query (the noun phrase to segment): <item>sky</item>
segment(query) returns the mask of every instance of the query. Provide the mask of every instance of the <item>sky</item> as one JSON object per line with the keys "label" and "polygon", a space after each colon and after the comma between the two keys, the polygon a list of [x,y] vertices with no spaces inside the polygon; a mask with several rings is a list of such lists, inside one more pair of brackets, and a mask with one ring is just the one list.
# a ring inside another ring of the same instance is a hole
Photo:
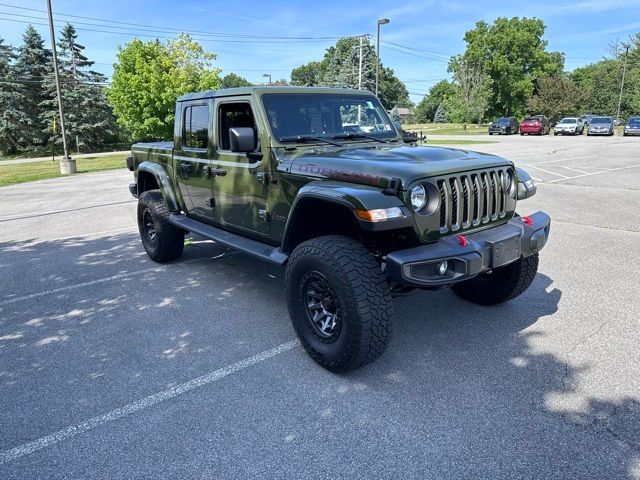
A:
{"label": "sky", "polygon": [[[215,64],[225,74],[234,72],[254,83],[265,82],[264,74],[271,74],[273,79],[289,78],[291,69],[313,60],[320,60],[326,50],[338,37],[370,34],[375,45],[377,19],[388,18],[390,23],[381,27],[381,59],[383,64],[393,69],[409,90],[412,101],[418,102],[434,83],[447,77],[447,58],[464,51],[463,34],[481,20],[491,22],[498,17],[524,16],[541,18],[547,26],[545,37],[550,51],[563,51],[566,55],[565,67],[569,71],[607,56],[609,43],[640,31],[640,0],[548,0],[499,2],[482,0],[412,1],[381,1],[353,2],[345,0],[324,0],[320,3],[282,0],[179,0],[172,2],[141,0],[94,2],[90,0],[52,0],[55,24],[73,23],[78,31],[78,42],[86,47],[85,54],[96,63],[94,69],[110,77],[118,48],[137,36],[142,39],[172,37],[180,30],[189,32],[200,41],[205,49],[218,55]],[[0,35],[7,43],[18,46],[28,22],[32,22],[50,46],[45,0],[0,0]]]}

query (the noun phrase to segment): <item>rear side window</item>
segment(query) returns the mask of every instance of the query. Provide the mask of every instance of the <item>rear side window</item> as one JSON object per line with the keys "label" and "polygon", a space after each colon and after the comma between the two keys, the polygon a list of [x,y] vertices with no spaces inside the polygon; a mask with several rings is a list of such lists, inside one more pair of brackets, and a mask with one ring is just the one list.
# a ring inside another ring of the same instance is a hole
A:
{"label": "rear side window", "polygon": [[208,105],[190,105],[185,108],[183,126],[183,143],[185,147],[199,149],[206,149],[208,145],[209,121],[209,110]]}

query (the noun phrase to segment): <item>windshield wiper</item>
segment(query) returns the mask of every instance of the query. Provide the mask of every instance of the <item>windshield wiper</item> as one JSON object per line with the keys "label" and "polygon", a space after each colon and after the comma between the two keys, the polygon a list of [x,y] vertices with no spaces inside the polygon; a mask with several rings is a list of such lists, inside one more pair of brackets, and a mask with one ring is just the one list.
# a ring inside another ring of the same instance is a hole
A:
{"label": "windshield wiper", "polygon": [[387,143],[388,141],[389,140],[385,140],[363,133],[344,133],[346,134],[334,135],[330,138],[337,139],[347,139],[364,138],[376,141],[382,143]]}
{"label": "windshield wiper", "polygon": [[339,143],[324,137],[307,135],[298,135],[296,136],[286,136],[279,139],[280,142],[298,142],[319,141],[324,142],[336,146],[343,146]]}

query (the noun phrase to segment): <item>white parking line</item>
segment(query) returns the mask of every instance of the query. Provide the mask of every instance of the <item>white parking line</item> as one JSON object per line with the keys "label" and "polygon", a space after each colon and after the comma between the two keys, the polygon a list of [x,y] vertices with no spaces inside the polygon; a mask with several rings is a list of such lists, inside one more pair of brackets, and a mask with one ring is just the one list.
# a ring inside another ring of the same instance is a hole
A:
{"label": "white parking line", "polygon": [[30,442],[0,453],[0,464],[7,463],[34,452],[63,441],[134,413],[148,408],[188,392],[215,382],[249,367],[290,350],[298,346],[300,342],[296,339],[285,343],[209,373],[144,398],[135,402],[113,410],[105,414],[97,416],[79,424],[68,427]]}
{"label": "white parking line", "polygon": [[595,158],[598,156],[592,155],[589,156],[584,156],[565,158],[534,163],[529,165],[530,166],[540,165],[552,163],[582,159]]}
{"label": "white parking line", "polygon": [[571,167],[565,166],[560,166],[560,168],[564,168],[575,172],[582,173],[589,173],[582,170],[579,170]]}
{"label": "white parking line", "polygon": [[528,166],[544,172],[550,174],[565,178],[569,178],[564,175],[553,172],[536,166],[534,165],[526,165]]}
{"label": "white parking line", "polygon": [[640,164],[630,166],[611,169],[594,172],[587,173],[579,175],[551,180],[547,183],[553,183],[561,181],[584,177],[589,176],[606,173],[638,167],[640,167]]}
{"label": "white parking line", "polygon": [[[58,293],[73,290],[84,287],[120,279],[151,272],[160,272],[166,270],[167,266],[159,266],[130,272],[124,272],[111,276],[57,288],[12,298],[6,300],[0,301],[0,307],[19,302]],[[230,252],[210,257],[196,258],[179,263],[186,264],[208,259],[216,259],[233,255],[239,252]]]}
{"label": "white parking line", "polygon": [[77,234],[63,237],[59,237],[48,239],[37,240],[31,241],[27,240],[23,240],[24,246],[30,246],[42,243],[59,241],[68,240],[76,238],[81,238],[105,235],[107,239],[108,238],[114,236],[110,234],[129,232],[136,232],[139,230],[135,227],[125,227],[121,228],[103,231],[85,233],[83,234]]}

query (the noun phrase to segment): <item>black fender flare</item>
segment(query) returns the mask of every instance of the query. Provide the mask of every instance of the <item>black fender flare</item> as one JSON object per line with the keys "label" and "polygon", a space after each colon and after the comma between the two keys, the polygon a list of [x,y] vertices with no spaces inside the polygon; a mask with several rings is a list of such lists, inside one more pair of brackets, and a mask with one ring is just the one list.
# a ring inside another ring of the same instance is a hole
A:
{"label": "black fender flare", "polygon": [[[294,200],[285,226],[282,244],[283,251],[287,249],[298,219],[302,212],[304,203],[309,200],[319,200],[343,207],[349,210],[362,229],[368,231],[379,231],[414,227],[413,217],[399,196],[385,195],[380,188],[366,185],[352,184],[346,184],[342,182],[322,180],[309,182],[299,190]],[[398,207],[403,211],[404,217],[377,222],[371,222],[358,218],[355,214],[355,210],[362,210],[385,209]]]}
{"label": "black fender flare", "polygon": [[156,181],[169,210],[173,212],[179,212],[181,209],[175,194],[174,186],[166,166],[162,164],[145,161],[138,165],[136,172],[136,183],[138,186],[138,194],[141,194],[138,179],[141,172],[147,173],[153,176]]}

